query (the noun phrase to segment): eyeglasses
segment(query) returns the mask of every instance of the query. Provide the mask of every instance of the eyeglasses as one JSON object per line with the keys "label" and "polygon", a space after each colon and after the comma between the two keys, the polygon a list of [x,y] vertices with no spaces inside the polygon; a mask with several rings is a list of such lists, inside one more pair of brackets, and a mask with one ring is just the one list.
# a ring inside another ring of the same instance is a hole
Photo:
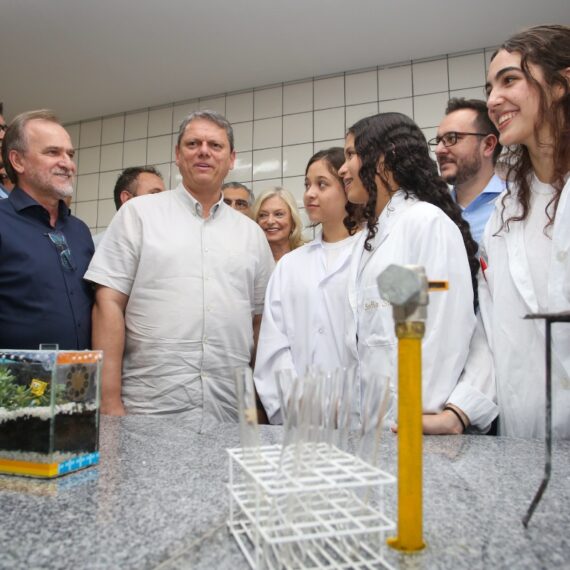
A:
{"label": "eyeglasses", "polygon": [[428,141],[428,145],[433,149],[438,146],[441,141],[446,148],[455,145],[462,137],[467,136],[472,136],[487,137],[490,133],[461,132],[452,131],[436,137]]}
{"label": "eyeglasses", "polygon": [[75,267],[73,263],[70,250],[65,237],[63,233],[59,231],[54,231],[46,234],[55,246],[59,254],[60,262],[63,268],[68,271],[75,271]]}
{"label": "eyeglasses", "polygon": [[235,208],[239,210],[245,210],[249,208],[249,204],[247,200],[241,199],[237,199],[233,200],[229,198],[224,198],[223,200],[225,204],[230,205],[228,206],[234,207],[233,204],[235,204]]}
{"label": "eyeglasses", "polygon": [[6,131],[8,127],[8,125],[6,124],[0,124],[0,131]]}

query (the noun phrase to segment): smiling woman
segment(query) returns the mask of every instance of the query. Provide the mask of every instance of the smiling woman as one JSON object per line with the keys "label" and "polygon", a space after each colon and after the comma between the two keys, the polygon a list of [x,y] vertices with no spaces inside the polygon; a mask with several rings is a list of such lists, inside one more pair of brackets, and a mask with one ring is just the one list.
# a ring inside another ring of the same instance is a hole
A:
{"label": "smiling woman", "polygon": [[[553,25],[530,28],[511,37],[494,55],[489,67],[487,86],[489,115],[499,130],[501,143],[509,146],[507,190],[496,203],[495,211],[486,228],[482,245],[485,267],[479,286],[482,315],[494,357],[500,414],[499,431],[504,435],[519,437],[543,437],[545,432],[545,394],[543,382],[538,380],[544,377],[544,325],[535,320],[522,320],[521,316],[530,313],[554,313],[570,310],[570,106],[570,27]],[[566,383],[570,373],[570,327],[561,324],[552,331],[553,371],[553,412],[552,429],[555,437],[570,438],[570,392]]]}
{"label": "smiling woman", "polygon": [[303,227],[299,212],[292,194],[283,187],[274,187],[263,192],[257,199],[253,208],[253,218],[264,231],[276,262],[284,255],[304,244],[302,234]]}

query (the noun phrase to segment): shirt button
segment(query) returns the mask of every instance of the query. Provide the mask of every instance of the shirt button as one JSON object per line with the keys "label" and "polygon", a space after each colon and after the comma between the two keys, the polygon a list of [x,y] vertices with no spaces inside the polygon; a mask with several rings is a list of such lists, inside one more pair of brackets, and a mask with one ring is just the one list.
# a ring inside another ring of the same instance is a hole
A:
{"label": "shirt button", "polygon": [[567,252],[565,251],[559,251],[556,256],[557,260],[561,262],[565,261],[567,257]]}
{"label": "shirt button", "polygon": [[318,331],[320,334],[324,334],[325,331],[323,327],[320,327],[318,330]]}
{"label": "shirt button", "polygon": [[209,337],[205,336],[203,338],[203,343],[207,344],[206,343],[208,342],[208,338]]}
{"label": "shirt button", "polygon": [[204,252],[208,252],[208,248],[204,248]]}

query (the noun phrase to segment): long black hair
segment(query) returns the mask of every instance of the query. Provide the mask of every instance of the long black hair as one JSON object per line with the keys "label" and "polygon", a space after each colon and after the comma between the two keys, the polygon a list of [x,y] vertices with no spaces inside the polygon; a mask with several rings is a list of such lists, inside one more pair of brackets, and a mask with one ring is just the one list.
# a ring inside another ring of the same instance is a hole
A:
{"label": "long black hair", "polygon": [[368,199],[363,211],[363,218],[367,223],[368,234],[364,248],[371,251],[371,241],[377,233],[378,221],[376,206],[378,191],[376,183],[376,175],[388,189],[388,180],[378,167],[379,159],[383,157],[384,169],[388,170],[399,188],[407,194],[439,207],[459,228],[465,245],[471,272],[475,307],[477,307],[477,274],[479,267],[477,256],[478,246],[471,236],[468,223],[463,219],[459,206],[453,201],[447,185],[439,175],[435,161],[430,157],[428,145],[422,131],[412,119],[400,113],[383,113],[359,120],[347,131],[354,136],[355,150],[361,161],[359,176],[368,194]]}

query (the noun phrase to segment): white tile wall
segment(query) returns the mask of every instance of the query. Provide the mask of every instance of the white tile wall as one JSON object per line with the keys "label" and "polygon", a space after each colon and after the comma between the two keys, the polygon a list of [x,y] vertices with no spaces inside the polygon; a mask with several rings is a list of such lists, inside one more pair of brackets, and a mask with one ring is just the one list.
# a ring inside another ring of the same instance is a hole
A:
{"label": "white tile wall", "polygon": [[340,106],[344,106],[345,102],[344,84],[344,75],[314,81],[314,109],[321,109]]}
{"label": "white tile wall", "polygon": [[89,202],[81,202],[76,204],[75,207],[76,214],[75,215],[85,222],[89,228],[93,230],[97,227],[97,215],[98,201],[91,201]]}
{"label": "white tile wall", "polygon": [[253,153],[250,151],[246,152],[242,152],[238,154],[235,161],[233,170],[231,170],[226,179],[226,181],[250,181],[252,178],[252,171]]}
{"label": "white tile wall", "polygon": [[345,111],[344,107],[339,107],[335,108],[329,109],[314,112],[314,140],[319,141],[343,137],[345,133]]}
{"label": "white tile wall", "polygon": [[284,116],[283,119],[283,144],[287,145],[304,143],[313,141],[313,112]]}
{"label": "white tile wall", "polygon": [[121,168],[123,161],[123,142],[114,144],[104,145],[101,148],[101,158],[100,169],[102,172]]}
{"label": "white tile wall", "polygon": [[284,86],[283,91],[283,114],[291,114],[305,112],[313,110],[313,81],[308,82],[303,82]]}
{"label": "white tile wall", "polygon": [[437,126],[443,117],[449,96],[448,92],[441,93],[438,93],[414,97],[414,121],[421,127],[430,127]]}
{"label": "white tile wall", "polygon": [[238,123],[253,120],[253,91],[250,92],[230,95],[226,98],[226,116],[229,121],[233,123]]}
{"label": "white tile wall", "polygon": [[269,149],[256,151],[253,152],[253,180],[261,180],[281,177],[282,173],[282,153],[281,148],[277,148],[273,149]]}
{"label": "white tile wall", "polygon": [[80,124],[75,124],[71,125],[66,125],[65,127],[71,139],[72,144],[74,148],[78,148],[79,146],[79,142]]}
{"label": "white tile wall", "polygon": [[386,112],[396,112],[403,113],[413,119],[413,102],[412,98],[403,98],[401,99],[393,99],[379,102],[379,112],[383,113]]}
{"label": "white tile wall", "polygon": [[399,67],[380,69],[378,73],[378,85],[379,99],[382,100],[403,98],[412,96],[412,76],[411,65],[404,65]]}
{"label": "white tile wall", "polygon": [[278,186],[282,186],[282,178],[276,178],[272,179],[268,179],[260,181],[252,181],[252,189],[256,197],[260,195],[263,191],[272,187]]}
{"label": "white tile wall", "polygon": [[101,144],[101,137],[102,121],[100,120],[86,122],[81,124],[80,133],[80,141],[79,146],[83,148],[84,147],[89,147],[96,146]]}
{"label": "white tile wall", "polygon": [[378,112],[378,102],[369,103],[360,105],[346,106],[346,129],[350,128],[352,125],[362,118],[379,113]]}
{"label": "white tile wall", "polygon": [[307,163],[313,154],[313,144],[310,143],[283,147],[283,176],[286,177],[304,175]]}
{"label": "white tile wall", "polygon": [[161,164],[152,164],[158,171],[162,175],[164,183],[166,189],[170,189],[170,178],[171,170],[170,163]]}
{"label": "white tile wall", "polygon": [[464,89],[452,90],[450,92],[450,97],[461,97],[469,99],[481,99],[485,101],[486,97],[483,85],[478,87],[468,88]]}
{"label": "white tile wall", "polygon": [[75,201],[80,202],[98,200],[99,173],[94,173],[96,174],[81,175],[77,177],[77,187]]}
{"label": "white tile wall", "polygon": [[259,119],[280,116],[282,115],[282,87],[274,87],[276,88],[264,89],[255,91],[254,96],[254,119]]}
{"label": "white tile wall", "polygon": [[448,90],[447,59],[439,59],[434,61],[424,62],[417,63],[413,65],[413,87],[414,95],[428,94],[441,91]]}
{"label": "white tile wall", "polygon": [[180,125],[186,116],[194,111],[198,110],[198,101],[197,100],[188,102],[173,106],[173,125],[172,132],[178,133]]}
{"label": "white tile wall", "polygon": [[124,143],[123,158],[123,168],[135,166],[146,165],[146,161],[147,139],[141,139],[139,140],[129,141]]}
{"label": "white tile wall", "polygon": [[455,57],[450,57],[448,61],[449,71],[449,86],[450,90],[469,88],[481,85],[481,78],[485,72],[485,63],[483,53],[477,53]]}
{"label": "white tile wall", "polygon": [[225,97],[215,97],[211,98],[201,99],[199,103],[199,109],[204,110],[208,110],[215,111],[224,115],[226,111],[225,102]]}
{"label": "white tile wall", "polygon": [[113,200],[106,199],[98,201],[97,222],[97,227],[106,227],[110,222],[116,212],[116,208]]}
{"label": "white tile wall", "polygon": [[253,147],[253,124],[252,120],[247,122],[234,124],[233,126],[234,136],[234,142],[235,150],[238,152],[251,150]]}
{"label": "white tile wall", "polygon": [[366,72],[347,75],[345,79],[346,89],[346,104],[351,105],[375,101],[378,101],[378,75],[376,70]]}
{"label": "white tile wall", "polygon": [[122,170],[113,170],[115,171],[103,172],[100,174],[99,183],[99,199],[108,199],[113,198],[113,192],[115,184]]}
{"label": "white tile wall", "polygon": [[170,133],[172,132],[171,128],[172,124],[173,111],[172,106],[160,109],[156,109],[149,112],[148,127],[148,136],[151,137]]}
{"label": "white tile wall", "polygon": [[78,156],[78,160],[79,164],[78,169],[78,174],[85,174],[99,172],[100,168],[100,156],[101,146],[84,148],[79,151]]}
{"label": "white tile wall", "polygon": [[136,113],[127,114],[125,120],[125,140],[129,140],[145,138],[147,137],[148,129],[148,111],[144,111]]}
{"label": "white tile wall", "polygon": [[146,163],[151,164],[166,163],[170,161],[172,146],[172,138],[170,134],[167,135],[149,138],[148,143]]}
{"label": "white tile wall", "polygon": [[275,117],[277,118],[272,118],[255,121],[253,129],[253,148],[257,149],[281,146],[282,140],[282,117]]}
{"label": "white tile wall", "polygon": [[122,142],[124,137],[125,119],[124,115],[119,115],[121,116],[110,117],[103,119],[102,126],[102,144],[106,144]]}
{"label": "white tile wall", "polygon": [[209,108],[225,114],[233,125],[237,158],[234,170],[228,175],[228,179],[242,182],[252,187],[256,193],[270,186],[283,185],[293,192],[298,200],[302,200],[306,162],[314,152],[332,146],[343,146],[345,130],[362,117],[381,112],[397,111],[413,117],[427,136],[433,137],[450,96],[482,98],[486,69],[494,47],[461,54],[452,54],[428,61],[414,61],[382,68],[359,71],[271,86],[193,100],[169,103],[159,107],[139,110],[85,121],[66,126],[77,152],[78,176],[74,206],[92,229],[105,227],[115,212],[112,195],[116,179],[124,167],[152,164],[163,174],[166,187],[175,187],[180,181],[174,150],[180,123],[192,111]]}

